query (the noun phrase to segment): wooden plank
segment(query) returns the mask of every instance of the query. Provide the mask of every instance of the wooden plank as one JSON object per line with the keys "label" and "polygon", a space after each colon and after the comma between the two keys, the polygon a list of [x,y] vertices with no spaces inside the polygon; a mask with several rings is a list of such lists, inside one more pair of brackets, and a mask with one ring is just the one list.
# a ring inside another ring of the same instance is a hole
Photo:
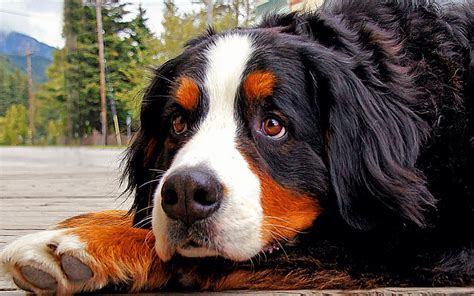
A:
{"label": "wooden plank", "polygon": [[[39,148],[12,148],[0,147],[0,248],[22,235],[46,229],[52,225],[66,218],[83,213],[111,209],[128,209],[131,200],[124,202],[124,198],[116,199],[120,194],[118,161],[121,150],[74,149],[66,148],[51,149]],[[0,274],[0,290],[8,290],[0,295],[14,295],[23,295],[24,293],[17,293],[13,284]]]}
{"label": "wooden plank", "polygon": [[[234,291],[200,293],[165,293],[161,292],[151,293],[139,293],[140,296],[170,295],[175,296],[200,295],[214,295],[225,296],[248,295],[286,296],[299,295],[326,296],[345,296],[349,295],[366,296],[396,296],[400,295],[419,296],[440,296],[447,295],[451,296],[460,295],[474,295],[474,288],[379,288],[381,289],[363,290],[310,290],[276,291],[242,291],[238,290]],[[0,296],[3,296],[30,295],[24,292],[6,289],[2,291],[2,287],[0,283]],[[100,295],[104,296],[111,295],[130,295],[117,293],[112,294],[105,292],[101,293],[85,293],[81,295]]]}
{"label": "wooden plank", "polygon": [[[122,150],[108,150],[77,148],[30,148],[26,147],[14,148],[0,147],[0,249],[19,236],[45,229],[57,222],[69,217],[83,213],[111,209],[128,209],[132,199],[116,198],[120,193],[118,182],[119,171],[118,162]],[[202,293],[201,295],[299,295],[314,295],[318,296],[333,295],[372,295],[376,296],[389,295],[410,295],[414,296],[443,295],[474,295],[474,287],[466,288],[454,288],[388,288],[369,290],[356,290],[352,291],[332,290],[317,291],[309,290],[281,291],[228,291],[221,293]],[[17,289],[3,274],[0,274],[0,296],[13,295],[26,295]],[[163,295],[163,293],[140,293],[140,295]],[[181,293],[166,293],[166,295],[189,295]]]}

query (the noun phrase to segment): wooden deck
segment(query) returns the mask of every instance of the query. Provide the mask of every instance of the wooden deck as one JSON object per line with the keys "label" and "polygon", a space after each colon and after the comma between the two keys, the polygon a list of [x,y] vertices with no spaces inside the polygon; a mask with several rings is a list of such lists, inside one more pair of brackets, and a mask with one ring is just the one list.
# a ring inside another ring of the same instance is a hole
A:
{"label": "wooden deck", "polygon": [[[9,242],[22,235],[44,229],[65,218],[82,213],[110,209],[127,209],[130,202],[118,197],[121,191],[118,184],[119,172],[119,160],[123,151],[118,149],[74,148],[32,148],[24,147],[14,148],[0,147],[0,249]],[[258,294],[273,295],[303,295],[307,294],[316,295],[414,295],[474,295],[474,288],[425,289],[401,288],[389,288],[366,291],[298,291],[247,292],[242,291],[219,293],[223,295]],[[0,273],[0,296],[9,295],[25,295],[17,289]]]}
{"label": "wooden deck", "polygon": [[[6,244],[19,236],[45,229],[57,222],[64,219],[81,213],[109,209],[128,209],[128,202],[121,198],[117,198],[121,192],[119,186],[119,161],[123,150],[117,149],[73,148],[34,148],[22,147],[14,148],[0,147],[0,250]],[[0,291],[9,294],[17,289],[0,273]]]}

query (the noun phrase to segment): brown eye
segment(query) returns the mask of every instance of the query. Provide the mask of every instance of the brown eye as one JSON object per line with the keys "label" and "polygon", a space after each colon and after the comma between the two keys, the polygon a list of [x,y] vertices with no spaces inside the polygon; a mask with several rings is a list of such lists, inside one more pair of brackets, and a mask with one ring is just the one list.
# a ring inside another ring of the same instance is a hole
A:
{"label": "brown eye", "polygon": [[285,135],[286,131],[286,130],[282,123],[277,119],[273,117],[267,117],[262,123],[262,132],[266,135],[273,138],[280,138]]}
{"label": "brown eye", "polygon": [[172,122],[173,130],[175,134],[179,135],[187,131],[188,127],[188,125],[186,121],[182,115],[175,115],[172,120]]}

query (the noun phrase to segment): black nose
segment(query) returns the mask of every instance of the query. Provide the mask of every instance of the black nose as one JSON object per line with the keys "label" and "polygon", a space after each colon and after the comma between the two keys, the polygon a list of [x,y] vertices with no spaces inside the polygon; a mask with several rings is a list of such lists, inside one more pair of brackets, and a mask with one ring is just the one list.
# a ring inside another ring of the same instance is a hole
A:
{"label": "black nose", "polygon": [[219,208],[223,193],[222,185],[211,172],[201,169],[189,169],[174,173],[168,177],[163,185],[161,193],[162,199],[162,207],[169,218],[180,220],[186,224],[191,225],[196,221],[204,219],[208,217]]}

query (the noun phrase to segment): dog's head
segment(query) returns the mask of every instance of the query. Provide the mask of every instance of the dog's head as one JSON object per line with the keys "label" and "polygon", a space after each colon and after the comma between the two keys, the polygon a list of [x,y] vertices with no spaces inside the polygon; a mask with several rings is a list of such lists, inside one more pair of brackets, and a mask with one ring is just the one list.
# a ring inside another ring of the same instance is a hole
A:
{"label": "dog's head", "polygon": [[141,127],[130,150],[128,168],[130,186],[136,188],[135,215],[137,223],[145,223],[151,218],[156,241],[156,249],[161,259],[167,260],[176,252],[186,257],[221,256],[236,261],[247,260],[274,243],[291,240],[301,231],[308,228],[324,210],[322,204],[336,204],[343,219],[356,228],[368,228],[393,215],[418,224],[423,224],[422,208],[432,200],[414,166],[422,136],[420,132],[422,123],[406,104],[402,90],[387,91],[378,79],[371,77],[370,67],[354,63],[345,52],[311,38],[310,33],[270,26],[270,28],[235,30],[220,34],[209,33],[191,42],[180,56],[169,61],[156,70],[155,77],[142,100]]}

